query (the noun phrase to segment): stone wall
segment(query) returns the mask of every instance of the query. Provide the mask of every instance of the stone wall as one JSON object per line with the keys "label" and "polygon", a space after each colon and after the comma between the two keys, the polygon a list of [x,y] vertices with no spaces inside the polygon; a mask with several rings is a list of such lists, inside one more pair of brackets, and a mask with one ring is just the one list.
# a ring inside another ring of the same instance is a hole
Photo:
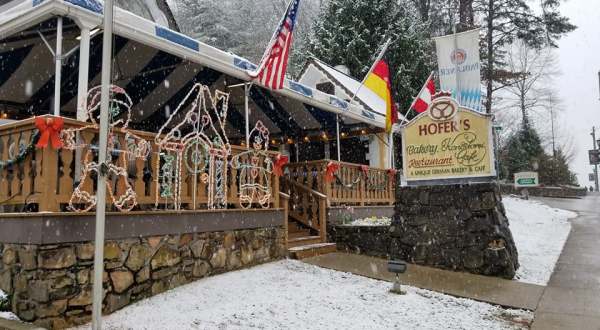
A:
{"label": "stone wall", "polygon": [[393,258],[398,258],[412,263],[479,274],[513,278],[519,266],[518,255],[512,236],[501,199],[500,189],[497,184],[486,183],[484,184],[436,186],[402,187],[397,188],[397,202],[391,230],[392,242],[391,254]]}
{"label": "stone wall", "polygon": [[[104,246],[105,260],[103,313],[111,313],[131,303],[157,294],[200,278],[281,258],[286,254],[283,227],[276,227],[187,234],[165,235],[128,239],[108,240]],[[0,244],[1,257],[0,270],[0,288],[11,296],[12,311],[22,319],[47,328],[59,328],[86,323],[91,320],[92,287],[94,246],[89,241],[58,244]]]}
{"label": "stone wall", "polygon": [[381,257],[388,257],[391,243],[390,226],[359,226],[337,225],[339,226],[334,226],[330,232],[330,236],[337,246],[338,250],[342,250],[348,252]]}
{"label": "stone wall", "polygon": [[[588,191],[586,188],[566,187],[527,187],[527,191],[530,196],[550,197],[561,198],[571,198],[582,197],[586,196]],[[502,193],[507,194],[514,194],[521,195],[524,188],[518,188],[511,184],[501,184],[501,189]]]}

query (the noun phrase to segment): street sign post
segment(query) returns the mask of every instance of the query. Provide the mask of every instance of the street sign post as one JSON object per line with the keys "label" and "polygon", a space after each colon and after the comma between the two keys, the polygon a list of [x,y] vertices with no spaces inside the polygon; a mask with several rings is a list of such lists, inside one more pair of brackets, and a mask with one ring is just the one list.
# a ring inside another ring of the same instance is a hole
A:
{"label": "street sign post", "polygon": [[514,174],[514,183],[515,187],[535,187],[539,186],[539,177],[537,172],[519,172]]}
{"label": "street sign post", "polygon": [[600,150],[589,150],[588,152],[590,165],[600,165]]}

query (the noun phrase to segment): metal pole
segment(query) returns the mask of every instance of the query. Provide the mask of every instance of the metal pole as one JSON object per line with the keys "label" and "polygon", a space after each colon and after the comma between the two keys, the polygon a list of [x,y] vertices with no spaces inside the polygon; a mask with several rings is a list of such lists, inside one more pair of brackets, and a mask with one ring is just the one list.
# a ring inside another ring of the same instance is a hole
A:
{"label": "metal pole", "polygon": [[341,156],[340,137],[340,129],[339,118],[339,114],[336,114],[336,129],[337,147],[337,160],[340,161],[341,161]]}
{"label": "metal pole", "polygon": [[[81,27],[81,34],[79,50],[80,54],[79,62],[78,85],[76,119],[80,121],[87,121],[87,96],[88,90],[89,68],[90,31],[89,27]],[[79,182],[81,174],[81,163],[82,151],[80,147],[75,150],[76,163],[75,161],[75,182]],[[78,142],[80,138],[80,135],[78,131],[75,136]]]}
{"label": "metal pole", "polygon": [[244,105],[245,109],[245,124],[246,144],[246,148],[249,149],[250,147],[250,136],[249,111],[249,104],[248,100],[250,88],[251,88],[250,84],[246,83],[244,86],[245,101]]}
{"label": "metal pole", "polygon": [[394,156],[394,150],[393,131],[393,125],[392,128],[389,133],[388,139],[389,153],[389,168],[393,169],[395,166],[393,158]]}
{"label": "metal pole", "polygon": [[[598,169],[598,165],[594,165],[595,183],[595,191],[598,191],[599,186]],[[592,129],[592,133],[591,133],[593,140],[593,150],[597,150],[596,136],[595,133],[595,128],[593,125]]]}
{"label": "metal pole", "polygon": [[80,54],[79,63],[78,88],[77,101],[77,111],[76,116],[77,120],[84,121],[87,119],[87,101],[89,70],[90,34],[90,28],[85,27],[81,29],[81,37],[79,50]]}
{"label": "metal pole", "polygon": [[[461,99],[459,81],[459,67],[458,62],[455,57],[455,79],[456,99],[462,106],[462,102],[463,103]],[[458,48],[458,44],[456,26],[456,22],[453,26],[454,44],[454,49],[453,56],[457,57],[456,56],[456,55]]]}
{"label": "metal pole", "polygon": [[57,21],[56,49],[55,54],[55,81],[54,104],[54,109],[53,111],[55,116],[60,116],[60,102],[61,82],[62,60],[62,50],[63,28],[63,18],[58,16]]}
{"label": "metal pole", "polygon": [[103,260],[104,256],[105,207],[106,200],[105,165],[107,155],[108,123],[108,117],[110,97],[111,63],[112,43],[113,0],[105,0],[104,4],[103,41],[102,60],[101,89],[101,100],[99,138],[98,165],[99,164],[97,181],[96,204],[95,242],[94,269],[93,297],[92,318],[92,326],[93,330],[102,330],[101,320],[103,285],[102,277],[104,268]]}

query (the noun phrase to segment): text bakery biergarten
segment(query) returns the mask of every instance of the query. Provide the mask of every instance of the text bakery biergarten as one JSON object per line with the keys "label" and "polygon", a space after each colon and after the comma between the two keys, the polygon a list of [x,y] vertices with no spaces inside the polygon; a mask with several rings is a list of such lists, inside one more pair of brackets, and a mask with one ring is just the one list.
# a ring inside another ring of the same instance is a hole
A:
{"label": "text bakery biergarten", "polygon": [[454,99],[447,97],[439,97],[434,100],[427,111],[419,115],[402,128],[403,154],[403,166],[405,179],[408,183],[426,180],[446,180],[476,178],[489,178],[495,176],[494,158],[492,145],[491,124],[491,116],[479,113],[464,107],[460,107]]}

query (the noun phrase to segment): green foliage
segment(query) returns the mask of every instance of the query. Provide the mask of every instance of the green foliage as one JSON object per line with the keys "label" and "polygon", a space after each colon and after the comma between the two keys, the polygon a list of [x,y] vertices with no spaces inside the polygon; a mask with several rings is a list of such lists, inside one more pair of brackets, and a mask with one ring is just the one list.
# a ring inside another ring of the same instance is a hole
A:
{"label": "green foliage", "polygon": [[[556,152],[556,157],[545,153],[538,135],[534,128],[528,125],[524,125],[520,130],[516,132],[509,138],[507,143],[501,152],[500,161],[501,159],[500,177],[512,182],[514,173],[524,171],[537,171],[539,175],[540,183],[546,185],[577,185],[577,180],[575,175],[569,168],[568,161],[563,152],[559,148]],[[537,167],[533,164],[537,164]]]}
{"label": "green foliage", "polygon": [[416,17],[415,11],[408,2],[381,0],[365,1],[343,0],[331,0],[322,11],[315,23],[313,39],[310,44],[310,52],[319,59],[331,65],[344,65],[348,67],[352,76],[361,80],[368,71],[386,38],[393,38],[385,57],[390,67],[395,101],[400,103],[400,109],[406,109],[425,81],[433,66],[433,50],[427,26]]}
{"label": "green foliage", "polygon": [[502,157],[503,177],[511,181],[514,173],[524,171],[531,171],[535,170],[534,163],[539,163],[541,159],[544,155],[544,151],[541,145],[541,141],[536,131],[528,125],[524,125],[521,129],[516,132],[509,138],[505,148],[502,152]]}

